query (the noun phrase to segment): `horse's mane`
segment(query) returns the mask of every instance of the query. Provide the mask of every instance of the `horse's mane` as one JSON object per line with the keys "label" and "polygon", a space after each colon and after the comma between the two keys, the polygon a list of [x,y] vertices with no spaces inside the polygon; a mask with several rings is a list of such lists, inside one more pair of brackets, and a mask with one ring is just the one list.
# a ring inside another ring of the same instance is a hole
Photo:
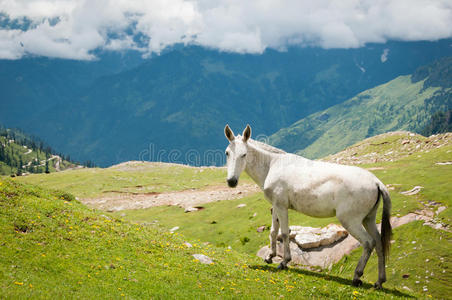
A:
{"label": "horse's mane", "polygon": [[254,139],[249,139],[248,142],[249,143],[258,147],[266,151],[273,153],[281,154],[285,154],[286,152],[283,150],[272,146],[259,141],[253,140]]}

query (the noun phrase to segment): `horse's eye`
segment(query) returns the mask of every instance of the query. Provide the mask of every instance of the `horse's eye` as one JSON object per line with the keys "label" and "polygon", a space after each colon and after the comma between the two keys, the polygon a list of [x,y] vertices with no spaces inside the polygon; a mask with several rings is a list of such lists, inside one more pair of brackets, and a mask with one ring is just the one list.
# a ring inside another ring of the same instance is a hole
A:
{"label": "horse's eye", "polygon": [[246,153],[242,155],[242,158],[246,156]]}
{"label": "horse's eye", "polygon": [[227,155],[225,156],[229,156],[229,152],[224,153]]}

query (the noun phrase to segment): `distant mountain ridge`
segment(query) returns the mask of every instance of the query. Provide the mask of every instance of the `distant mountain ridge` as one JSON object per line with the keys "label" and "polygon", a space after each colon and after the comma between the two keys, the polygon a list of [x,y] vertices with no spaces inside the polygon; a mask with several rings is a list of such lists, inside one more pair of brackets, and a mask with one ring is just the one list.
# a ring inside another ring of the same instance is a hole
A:
{"label": "distant mountain ridge", "polygon": [[451,39],[435,42],[393,42],[370,45],[357,49],[290,48],[287,52],[267,51],[261,55],[245,55],[220,52],[193,46],[176,49],[148,60],[124,57],[94,62],[79,62],[36,58],[20,61],[0,61],[0,121],[10,127],[19,127],[46,140],[61,152],[68,153],[78,161],[92,160],[103,166],[136,159],[195,164],[220,164],[224,162],[222,155],[226,142],[222,133],[224,125],[228,123],[238,132],[248,123],[252,124],[254,136],[271,134],[302,118],[342,102],[359,93],[401,75],[410,74],[418,67],[450,53]]}
{"label": "distant mountain ridge", "polygon": [[291,152],[295,152],[309,158],[319,158],[339,151],[365,138],[390,131],[405,130],[421,133],[429,123],[433,114],[442,111],[446,112],[452,108],[452,57],[446,57],[426,66],[419,67],[412,75],[401,76],[387,83],[365,91],[346,101],[314,114],[300,120],[288,127],[280,130],[269,138],[270,143]]}

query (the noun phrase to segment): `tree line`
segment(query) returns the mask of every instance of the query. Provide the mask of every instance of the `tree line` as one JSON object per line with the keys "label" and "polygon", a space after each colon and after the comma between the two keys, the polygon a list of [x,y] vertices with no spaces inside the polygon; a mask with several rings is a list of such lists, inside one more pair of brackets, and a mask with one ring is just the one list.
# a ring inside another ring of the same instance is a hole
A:
{"label": "tree line", "polygon": [[[57,152],[37,137],[27,135],[19,129],[8,129],[0,126],[0,162],[3,162],[3,167],[0,163],[0,173],[20,176],[23,172],[34,173],[50,173],[49,160],[54,154],[61,158],[61,163],[68,165],[80,165],[80,163],[73,161],[69,155],[65,155]],[[32,150],[34,157],[26,156],[24,151],[23,153],[24,145],[27,149]],[[96,167],[93,161],[87,161],[82,164],[86,167]]]}

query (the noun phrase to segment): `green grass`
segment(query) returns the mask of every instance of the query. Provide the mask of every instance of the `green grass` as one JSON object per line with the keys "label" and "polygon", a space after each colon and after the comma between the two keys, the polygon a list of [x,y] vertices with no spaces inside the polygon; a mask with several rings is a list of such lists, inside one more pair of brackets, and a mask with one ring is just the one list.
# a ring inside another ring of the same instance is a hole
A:
{"label": "green grass", "polygon": [[[235,250],[249,254],[254,255],[261,246],[268,244],[269,229],[271,225],[270,203],[265,200],[262,193],[258,193],[254,195],[240,199],[214,202],[203,205],[204,209],[202,210],[190,213],[185,213],[183,208],[172,206],[163,206],[140,210],[132,210],[122,211],[115,213],[116,216],[125,215],[124,219],[142,223],[157,222],[169,230],[176,226],[180,227],[179,232],[192,239],[199,239],[203,241],[209,241],[219,247],[226,247],[230,246]],[[311,218],[290,210],[289,217],[292,224],[311,226],[324,226],[330,223],[337,223],[337,218]],[[256,229],[260,226],[266,226],[264,232],[258,233]],[[237,208],[238,204],[246,204],[245,207]]]}
{"label": "green grass", "polygon": [[[8,180],[1,180],[0,187],[0,285],[3,298],[19,299],[24,298],[76,298],[87,299],[112,298],[116,299],[155,298],[207,299],[212,298],[245,298],[272,299],[280,297],[351,299],[354,292],[361,298],[379,299],[384,298],[402,298],[422,295],[391,288],[376,292],[367,285],[363,288],[352,288],[350,278],[319,272],[313,272],[294,269],[278,272],[274,266],[263,265],[260,259],[235,251],[193,241],[194,248],[184,246],[185,238],[178,234],[171,234],[154,225],[139,225],[106,216],[79,203],[70,194],[51,191],[34,186],[21,184]],[[204,265],[193,259],[193,253],[205,253],[214,259],[213,265]]]}
{"label": "green grass", "polygon": [[[35,184],[45,187],[61,189],[67,191],[80,198],[84,198],[100,196],[106,193],[117,192],[143,193],[177,191],[196,188],[197,189],[209,186],[220,185],[225,184],[226,170],[221,168],[198,168],[176,165],[142,162],[129,167],[91,168],[80,169],[42,175],[32,175],[16,178],[20,182]],[[249,177],[243,175],[242,182],[250,182]]]}
{"label": "green grass", "polygon": [[[404,289],[404,286],[415,292],[434,299],[451,299],[452,295],[452,258],[451,246],[452,238],[452,234],[447,232],[433,229],[427,226],[423,226],[422,222],[419,221],[410,223],[395,229],[393,238],[396,242],[392,245],[390,257],[386,267],[388,282],[384,285],[387,287],[395,287]],[[350,278],[352,277],[357,263],[361,255],[361,248],[352,252],[351,256],[346,256],[333,267],[331,274],[341,277]],[[367,265],[362,279],[367,282],[376,282],[378,272],[376,255],[373,254]],[[427,291],[422,291],[425,286]]]}

